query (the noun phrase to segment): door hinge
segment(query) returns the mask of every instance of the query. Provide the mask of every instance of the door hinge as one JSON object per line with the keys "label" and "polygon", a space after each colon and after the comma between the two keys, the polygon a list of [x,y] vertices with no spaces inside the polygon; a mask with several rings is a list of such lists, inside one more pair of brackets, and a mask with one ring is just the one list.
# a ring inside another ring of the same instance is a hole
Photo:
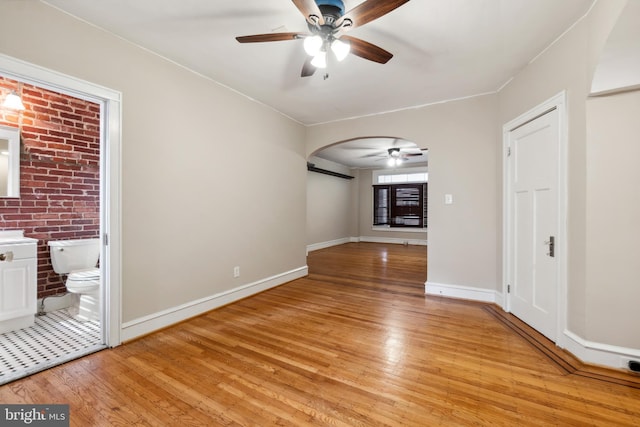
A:
{"label": "door hinge", "polygon": [[507,287],[507,293],[510,293],[510,284],[508,284]]}
{"label": "door hinge", "polygon": [[104,245],[107,246],[108,246],[109,243],[108,234],[104,234]]}
{"label": "door hinge", "polygon": [[511,156],[511,147],[508,147],[507,150],[507,157]]}

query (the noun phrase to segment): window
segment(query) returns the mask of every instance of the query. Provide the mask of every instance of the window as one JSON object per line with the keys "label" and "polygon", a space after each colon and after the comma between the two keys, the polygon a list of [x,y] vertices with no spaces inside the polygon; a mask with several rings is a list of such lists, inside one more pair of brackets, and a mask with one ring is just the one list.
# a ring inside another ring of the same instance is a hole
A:
{"label": "window", "polygon": [[418,172],[416,173],[388,174],[374,174],[374,181],[375,179],[374,185],[384,184],[391,183],[420,183],[428,181],[428,172]]}
{"label": "window", "polygon": [[424,182],[425,183],[402,184],[374,185],[374,201],[373,226],[401,227],[427,228],[427,188],[428,184]]}
{"label": "window", "polygon": [[427,228],[427,217],[428,173],[426,167],[417,167],[415,168],[404,168],[392,171],[383,169],[373,171],[374,208],[373,217],[373,226],[381,227]]}

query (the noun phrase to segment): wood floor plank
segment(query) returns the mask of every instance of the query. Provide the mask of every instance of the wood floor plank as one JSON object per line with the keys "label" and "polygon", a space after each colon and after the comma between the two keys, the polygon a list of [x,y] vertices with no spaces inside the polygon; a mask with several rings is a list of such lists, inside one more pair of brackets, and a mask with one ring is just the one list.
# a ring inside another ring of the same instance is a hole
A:
{"label": "wood floor plank", "polygon": [[294,426],[317,425],[344,426],[587,426],[640,426],[640,375],[588,366],[559,349],[527,325],[493,305],[424,295],[427,272],[427,251],[426,247],[368,243],[351,243],[309,253],[309,275],[113,349],[109,349],[0,387],[0,400],[4,403],[69,403],[71,410],[71,425],[86,426],[138,425],[159,426]]}

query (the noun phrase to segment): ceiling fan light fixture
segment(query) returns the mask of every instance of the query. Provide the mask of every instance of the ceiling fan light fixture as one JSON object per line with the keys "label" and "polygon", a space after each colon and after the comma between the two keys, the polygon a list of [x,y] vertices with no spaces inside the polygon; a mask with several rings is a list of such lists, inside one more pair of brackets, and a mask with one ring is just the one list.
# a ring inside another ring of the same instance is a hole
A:
{"label": "ceiling fan light fixture", "polygon": [[325,51],[321,51],[316,54],[310,64],[314,66],[314,67],[323,69],[327,67],[327,59],[326,57],[327,55]]}
{"label": "ceiling fan light fixture", "polygon": [[350,43],[337,39],[331,43],[331,49],[336,57],[338,61],[342,61],[346,58],[350,51]]}
{"label": "ceiling fan light fixture", "polygon": [[320,52],[323,45],[323,39],[318,34],[313,36],[307,37],[304,40],[304,48],[306,53],[310,56],[317,56]]}

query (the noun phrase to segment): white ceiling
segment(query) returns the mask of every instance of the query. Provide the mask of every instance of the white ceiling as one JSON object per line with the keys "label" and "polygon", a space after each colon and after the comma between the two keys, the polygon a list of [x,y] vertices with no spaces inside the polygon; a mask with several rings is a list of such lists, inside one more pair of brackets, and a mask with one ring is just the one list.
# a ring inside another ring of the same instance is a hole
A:
{"label": "white ceiling", "polygon": [[622,89],[640,88],[640,0],[630,0],[626,5],[607,40],[594,75],[591,88],[592,94],[605,94]]}
{"label": "white ceiling", "polygon": [[[498,91],[512,77],[588,11],[594,0],[413,0],[384,16],[361,27],[354,28],[349,34],[379,46],[395,54],[387,64],[382,65],[351,55],[343,62],[329,64],[327,80],[320,71],[307,78],[300,78],[300,71],[305,58],[301,40],[265,43],[241,44],[234,40],[236,36],[289,31],[307,31],[305,19],[290,0],[84,0],[46,0],[47,3],[163,56],[267,105],[304,124],[309,125],[429,104]],[[360,4],[363,0],[344,0],[345,8],[349,10]]]}
{"label": "white ceiling", "polygon": [[400,153],[410,155],[403,158],[402,166],[427,166],[428,160],[428,150],[419,148],[414,142],[401,139],[384,137],[376,138],[361,138],[336,144],[326,148],[314,154],[315,156],[338,163],[342,164],[351,168],[374,168],[374,169],[387,167],[387,163],[389,156],[388,148],[398,148]]}

